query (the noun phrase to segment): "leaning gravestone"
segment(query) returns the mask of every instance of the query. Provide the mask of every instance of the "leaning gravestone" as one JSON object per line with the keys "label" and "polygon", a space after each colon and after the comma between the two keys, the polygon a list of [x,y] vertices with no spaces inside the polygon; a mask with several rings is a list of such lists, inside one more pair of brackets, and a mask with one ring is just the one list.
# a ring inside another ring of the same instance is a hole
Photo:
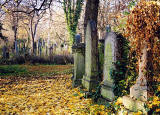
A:
{"label": "leaning gravestone", "polygon": [[82,85],[82,79],[85,72],[85,60],[84,56],[85,58],[85,52],[84,54],[85,50],[85,45],[84,43],[80,43],[81,36],[77,35],[75,37],[75,43],[72,47],[72,51],[74,56],[74,68],[73,81],[72,86],[75,87]]}
{"label": "leaning gravestone", "polygon": [[117,42],[118,44],[117,39],[117,35],[113,32],[107,32],[105,39],[105,44],[104,57],[104,61],[103,76],[104,77],[103,80],[101,90],[101,95],[106,99],[110,101],[112,101],[114,98],[114,93],[113,91],[114,83],[113,79],[112,79],[110,74],[112,69],[116,67],[114,67],[114,61],[115,63],[117,59],[116,58],[118,53]]}
{"label": "leaning gravestone", "polygon": [[97,50],[99,50],[94,47],[98,46],[98,41],[96,40],[96,36],[93,36],[93,32],[96,32],[96,23],[93,21],[89,21],[87,27],[86,33],[85,44],[86,42],[85,51],[85,75],[83,76],[82,83],[85,88],[87,88],[87,90],[92,91],[90,90],[96,89],[99,84],[100,80],[100,77],[98,71],[98,67],[97,60],[98,62]]}
{"label": "leaning gravestone", "polygon": [[131,87],[130,90],[130,96],[123,96],[123,103],[124,107],[131,111],[135,111],[133,112],[139,111],[143,111],[144,114],[147,115],[147,112],[145,108],[145,103],[148,99],[148,94],[147,77],[146,77],[147,75],[145,74],[147,70],[147,63],[149,63],[147,59],[148,54],[147,47],[146,43],[144,42],[143,44],[144,46],[141,51],[141,55],[142,54],[140,58],[138,64],[139,62],[139,72],[138,77],[136,81],[136,84]]}

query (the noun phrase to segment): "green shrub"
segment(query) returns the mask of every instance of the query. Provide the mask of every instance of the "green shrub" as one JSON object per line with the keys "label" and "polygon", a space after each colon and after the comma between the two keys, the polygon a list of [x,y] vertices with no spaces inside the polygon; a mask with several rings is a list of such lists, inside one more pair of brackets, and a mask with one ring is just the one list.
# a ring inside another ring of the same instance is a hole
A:
{"label": "green shrub", "polygon": [[0,66],[0,75],[14,75],[18,74],[25,73],[27,72],[26,68],[23,68],[17,65],[2,65],[4,66]]}

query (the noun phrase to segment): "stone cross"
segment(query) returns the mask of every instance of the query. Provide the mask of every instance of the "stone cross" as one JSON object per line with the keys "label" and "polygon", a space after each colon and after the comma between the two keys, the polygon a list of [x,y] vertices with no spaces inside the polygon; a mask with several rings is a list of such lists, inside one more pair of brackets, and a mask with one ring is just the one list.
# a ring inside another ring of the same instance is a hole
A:
{"label": "stone cross", "polygon": [[111,69],[115,68],[114,66],[114,62],[116,62],[117,58],[116,60],[117,53],[118,55],[117,42],[117,35],[113,32],[107,32],[105,39],[105,44],[104,57],[104,61],[103,76],[104,78],[103,79],[101,91],[101,95],[105,98],[110,101],[112,101],[114,98],[113,88],[114,84],[113,82],[114,82],[112,78],[111,77],[110,72],[111,74]]}
{"label": "stone cross", "polygon": [[85,88],[89,91],[96,89],[99,84],[100,80],[99,78],[100,78],[98,71],[98,65],[97,63],[98,59],[97,52],[97,48],[94,47],[98,46],[98,41],[96,41],[96,36],[93,36],[93,32],[97,31],[96,30],[96,23],[93,21],[89,21],[87,26],[86,33],[85,44],[86,42],[85,47],[85,75],[83,76],[82,83]]}

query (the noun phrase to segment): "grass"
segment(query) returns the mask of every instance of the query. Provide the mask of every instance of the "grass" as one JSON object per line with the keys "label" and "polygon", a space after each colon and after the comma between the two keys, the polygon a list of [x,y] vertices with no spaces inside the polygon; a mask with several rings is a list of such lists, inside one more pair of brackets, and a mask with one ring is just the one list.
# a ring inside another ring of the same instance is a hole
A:
{"label": "grass", "polygon": [[0,68],[0,76],[24,76],[22,77],[28,76],[26,77],[33,76],[51,76],[61,74],[68,74],[72,73],[72,67],[74,66],[70,65],[1,65]]}

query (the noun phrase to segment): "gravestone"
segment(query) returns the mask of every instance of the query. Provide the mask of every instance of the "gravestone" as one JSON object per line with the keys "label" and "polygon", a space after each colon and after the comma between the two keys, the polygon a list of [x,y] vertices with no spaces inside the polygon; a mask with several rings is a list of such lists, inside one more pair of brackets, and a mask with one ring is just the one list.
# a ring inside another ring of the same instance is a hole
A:
{"label": "gravestone", "polygon": [[55,44],[57,43],[53,44],[54,54],[56,54],[57,44]]}
{"label": "gravestone", "polygon": [[38,41],[38,53],[41,58],[42,55],[42,43],[40,39]]}
{"label": "gravestone", "polygon": [[18,45],[18,42],[16,40],[14,46],[15,44],[15,51],[17,57],[19,53]]}
{"label": "gravestone", "polygon": [[117,43],[118,43],[117,40],[117,35],[113,32],[107,32],[105,39],[105,44],[104,48],[105,46],[104,55],[104,60],[103,75],[103,80],[101,90],[101,95],[106,99],[110,101],[112,101],[114,98],[114,93],[113,91],[114,83],[113,79],[112,79],[110,74],[112,69],[116,67],[114,67],[114,62],[116,62],[117,58],[116,60],[118,52]]}
{"label": "gravestone", "polygon": [[49,54],[50,60],[53,60],[53,46],[50,46],[49,50]]}
{"label": "gravestone", "polygon": [[46,51],[45,56],[49,57],[48,56],[48,46],[46,46],[45,49]]}
{"label": "gravestone", "polygon": [[81,38],[80,34],[76,34],[75,37],[75,43],[77,44],[81,42]]}
{"label": "gravestone", "polygon": [[148,99],[148,93],[147,78],[145,72],[146,74],[147,69],[146,66],[147,68],[147,63],[149,63],[147,59],[148,59],[148,55],[147,46],[144,41],[144,46],[141,51],[141,55],[138,61],[139,65],[139,72],[138,77],[136,81],[136,84],[131,87],[130,90],[130,96],[123,96],[123,104],[125,108],[131,111],[135,111],[133,112],[139,111],[143,111],[144,114],[147,115],[147,112],[145,108],[145,103]]}
{"label": "gravestone", "polygon": [[75,87],[82,85],[82,79],[85,72],[85,45],[84,43],[80,43],[81,36],[80,38],[80,36],[76,37],[78,36],[75,36],[75,41],[76,41],[74,45],[73,43],[72,50],[74,57],[74,68],[73,81],[72,86]]}
{"label": "gravestone", "polygon": [[6,59],[6,57],[7,47],[5,46],[3,46],[2,51],[2,58],[5,59]]}
{"label": "gravestone", "polygon": [[136,84],[130,88],[130,97],[133,98],[138,99],[143,101],[147,101],[148,98],[147,93],[147,81],[145,73],[146,69],[145,66],[146,68],[147,63],[146,58],[147,60],[147,46],[146,44],[142,50],[142,54],[141,52],[142,55],[140,59],[139,60],[139,73],[138,77],[136,81]]}
{"label": "gravestone", "polygon": [[97,65],[98,60],[97,51],[98,49],[94,47],[98,46],[98,41],[96,40],[96,36],[93,36],[93,32],[96,32],[96,23],[93,21],[89,21],[87,27],[86,33],[85,44],[86,42],[85,47],[85,75],[83,76],[82,83],[85,88],[89,91],[95,90],[98,86],[100,81],[100,78],[98,70],[98,63]]}

